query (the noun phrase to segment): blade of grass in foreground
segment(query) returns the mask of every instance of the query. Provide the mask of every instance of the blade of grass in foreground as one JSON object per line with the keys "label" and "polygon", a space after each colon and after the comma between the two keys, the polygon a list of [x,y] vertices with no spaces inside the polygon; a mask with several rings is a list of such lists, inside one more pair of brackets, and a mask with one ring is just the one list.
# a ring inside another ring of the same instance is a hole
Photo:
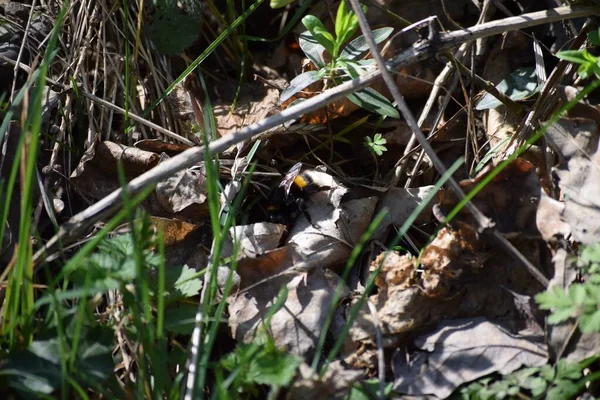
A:
{"label": "blade of grass in foreground", "polygon": [[[27,146],[26,153],[26,159],[21,165],[21,204],[18,241],[15,266],[9,275],[4,310],[4,332],[8,331],[10,347],[14,349],[17,344],[16,339],[16,332],[18,324],[22,324],[22,334],[18,343],[26,347],[33,339],[32,313],[34,308],[32,245],[31,239],[32,231],[32,220],[34,188],[34,182],[36,178],[37,159],[42,123],[42,104],[47,74],[54,58],[58,40],[58,34],[61,29],[68,7],[68,2],[64,1],[55,26],[52,31],[43,59],[40,64],[34,96],[27,110],[27,119],[25,126],[21,127],[23,136]],[[13,169],[22,160],[17,156]],[[21,154],[20,148],[16,154]],[[25,145],[22,140],[20,144]]]}

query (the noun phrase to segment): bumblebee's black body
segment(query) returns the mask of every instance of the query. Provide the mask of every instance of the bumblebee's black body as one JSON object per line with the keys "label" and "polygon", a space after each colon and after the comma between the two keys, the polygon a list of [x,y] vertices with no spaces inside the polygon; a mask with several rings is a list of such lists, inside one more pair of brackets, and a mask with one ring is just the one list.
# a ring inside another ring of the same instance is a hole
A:
{"label": "bumblebee's black body", "polygon": [[267,212],[267,221],[287,225],[295,219],[299,212],[305,212],[305,204],[306,196],[317,191],[317,189],[310,176],[307,172],[301,172],[302,164],[297,162],[285,176],[279,186],[272,191],[268,197]]}

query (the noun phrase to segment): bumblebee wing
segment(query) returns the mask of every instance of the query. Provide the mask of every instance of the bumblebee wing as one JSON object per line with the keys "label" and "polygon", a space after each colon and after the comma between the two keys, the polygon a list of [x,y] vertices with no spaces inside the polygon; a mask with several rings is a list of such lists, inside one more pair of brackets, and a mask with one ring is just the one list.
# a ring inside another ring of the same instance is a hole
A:
{"label": "bumblebee wing", "polygon": [[285,176],[279,186],[284,188],[284,192],[287,196],[288,195],[293,184],[296,178],[300,173],[302,167],[302,163],[296,163]]}

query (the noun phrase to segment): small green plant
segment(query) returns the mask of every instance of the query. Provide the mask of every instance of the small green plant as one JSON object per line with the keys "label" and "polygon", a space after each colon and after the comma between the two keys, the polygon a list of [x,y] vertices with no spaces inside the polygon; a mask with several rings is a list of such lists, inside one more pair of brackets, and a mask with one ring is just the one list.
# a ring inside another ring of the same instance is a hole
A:
{"label": "small green plant", "polygon": [[369,151],[379,156],[380,156],[388,149],[384,146],[387,142],[380,133],[376,133],[373,138],[369,137],[370,136],[365,137],[365,141],[364,142],[365,146],[369,149]]}
{"label": "small green plant", "polygon": [[[290,82],[290,86],[281,93],[280,101],[284,102],[300,91],[317,82],[324,81],[324,88],[336,86],[345,81],[358,77],[368,68],[374,65],[374,59],[361,59],[369,49],[365,36],[360,36],[346,44],[356,32],[359,26],[357,17],[344,1],[342,1],[337,12],[335,24],[335,35],[329,32],[318,18],[312,15],[307,15],[301,21],[308,30],[300,35],[299,44],[301,49],[315,66],[318,70],[305,72],[297,76]],[[398,110],[382,95],[371,88],[367,88],[348,96],[349,100],[368,111],[384,116],[399,118]],[[393,31],[393,28],[387,27],[372,31],[376,43],[380,43],[387,39]]]}
{"label": "small green plant", "polygon": [[[258,396],[260,385],[266,385],[271,387],[269,398],[276,398],[277,393],[280,389],[289,385],[302,361],[301,357],[291,355],[277,348],[272,338],[267,338],[266,342],[262,345],[255,343],[239,343],[233,352],[229,353],[218,362],[217,371],[217,379],[222,382],[216,386],[220,392],[220,398],[235,398],[242,394]],[[224,372],[228,373],[226,379]]]}
{"label": "small green plant", "polygon": [[[572,50],[562,51],[556,54],[557,57],[579,65],[578,74],[582,79],[586,79],[592,75],[595,75],[597,79],[600,79],[600,58],[593,55],[586,49],[582,50]],[[599,29],[588,34],[588,39],[590,43],[596,46],[600,46],[600,29]]]}
{"label": "small green plant", "polygon": [[576,319],[582,332],[600,332],[600,272],[600,243],[582,248],[582,256],[575,261],[576,264],[586,276],[586,282],[573,284],[567,289],[557,286],[548,291],[538,294],[535,298],[541,309],[552,311],[548,319],[548,324],[557,324],[572,318]]}
{"label": "small green plant", "polygon": [[578,364],[567,364],[565,359],[559,361],[555,367],[548,364],[538,367],[525,368],[507,375],[501,380],[495,381],[491,378],[485,378],[466,387],[461,390],[461,397],[466,400],[475,399],[492,399],[525,398],[542,399],[568,399],[580,392],[583,387],[583,369],[598,359],[595,357]]}

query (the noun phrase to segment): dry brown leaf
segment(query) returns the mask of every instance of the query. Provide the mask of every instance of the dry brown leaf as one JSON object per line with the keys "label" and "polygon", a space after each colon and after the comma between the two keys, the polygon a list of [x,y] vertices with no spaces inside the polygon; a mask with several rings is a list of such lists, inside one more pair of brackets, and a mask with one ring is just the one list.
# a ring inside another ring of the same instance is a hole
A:
{"label": "dry brown leaf", "polygon": [[214,106],[214,113],[218,134],[224,136],[232,133],[244,127],[254,123],[280,111],[279,100],[279,90],[276,88],[282,86],[284,80],[273,82],[273,86],[263,82],[256,82],[249,84],[243,86],[240,98],[233,110],[231,99],[227,99],[222,102]]}
{"label": "dry brown leaf", "polygon": [[149,170],[158,164],[160,158],[157,154],[107,141],[103,142],[96,139],[82,157],[79,164],[71,176],[70,181],[84,194],[95,199],[103,198],[121,186],[118,181],[118,172],[117,167],[118,161],[122,163],[126,178],[131,179]]}
{"label": "dry brown leaf", "polygon": [[[401,226],[412,213],[435,188],[431,185],[418,188],[392,188],[381,198],[374,213],[376,215],[386,208],[387,212],[373,236],[375,240],[384,241],[391,228]],[[433,205],[428,205],[418,217],[415,223],[420,225],[431,221],[431,212]]]}
{"label": "dry brown leaf", "polygon": [[[236,297],[229,305],[229,324],[234,338],[239,341],[250,342],[264,333],[266,328],[278,347],[287,349],[292,354],[305,355],[314,348],[321,334],[325,319],[332,301],[333,289],[339,280],[332,274],[327,274],[320,268],[314,268],[309,272],[303,275],[282,276],[271,280]],[[271,308],[279,299],[281,285],[286,285],[288,291],[284,306],[279,309],[271,318],[269,327],[264,326],[264,318]]]}
{"label": "dry brown leaf", "polygon": [[[472,201],[486,216],[493,219],[496,228],[503,233],[512,233],[517,232],[525,235],[538,236],[539,232],[536,225],[536,215],[541,196],[541,187],[533,165],[523,159],[518,158],[508,166],[478,193]],[[458,202],[451,190],[440,190],[440,202],[433,207],[434,214],[438,220],[443,221],[445,217],[454,207]],[[474,189],[490,171],[486,170],[481,173],[474,179],[459,182],[466,194]],[[455,219],[475,229],[477,225],[470,213],[464,208]]]}
{"label": "dry brown leaf", "polygon": [[276,248],[281,242],[285,229],[283,225],[266,222],[260,223],[233,227],[229,229],[230,236],[234,239],[225,246],[227,246],[222,253],[222,257],[228,257],[233,255],[234,243],[237,243],[238,249],[237,259],[249,257],[250,258],[256,258]]}
{"label": "dry brown leaf", "polygon": [[396,252],[382,252],[371,264],[369,272],[372,273],[381,265],[381,271],[375,281],[375,285],[381,290],[385,290],[389,291],[407,289],[412,283],[413,275],[416,269],[415,265],[415,261],[409,254],[401,255]]}
{"label": "dry brown leaf", "polygon": [[393,362],[395,379],[394,390],[399,393],[416,396],[434,395],[439,398],[446,398],[460,385],[493,373],[508,374],[523,366],[541,366],[547,362],[548,356],[543,336],[534,337],[525,332],[518,335],[511,334],[501,327],[482,318],[449,321],[441,325],[436,332],[420,336],[414,343],[421,351],[408,355],[402,351],[395,354]]}
{"label": "dry brown leaf", "polygon": [[447,227],[440,230],[434,240],[423,250],[420,261],[423,267],[423,271],[420,277],[421,286],[427,295],[433,297],[440,297],[448,294],[452,282],[458,278],[469,261],[475,268],[480,268],[482,265],[483,256],[475,257],[475,249],[477,245],[477,240],[474,232],[464,226],[459,230],[453,230]]}
{"label": "dry brown leaf", "polygon": [[549,128],[546,137],[561,156],[561,164],[553,170],[559,179],[559,186],[565,194],[565,207],[562,214],[563,220],[571,226],[573,238],[577,241],[587,244],[595,243],[600,241],[600,165],[599,132],[595,121],[587,119],[568,119],[564,118]]}
{"label": "dry brown leaf", "polygon": [[[193,169],[178,171],[178,172],[158,183],[155,190],[158,201],[165,210],[170,213],[177,213],[193,205],[204,205],[207,209],[206,198],[206,179],[204,174],[200,171]],[[165,153],[161,158],[161,162],[168,158]]]}

